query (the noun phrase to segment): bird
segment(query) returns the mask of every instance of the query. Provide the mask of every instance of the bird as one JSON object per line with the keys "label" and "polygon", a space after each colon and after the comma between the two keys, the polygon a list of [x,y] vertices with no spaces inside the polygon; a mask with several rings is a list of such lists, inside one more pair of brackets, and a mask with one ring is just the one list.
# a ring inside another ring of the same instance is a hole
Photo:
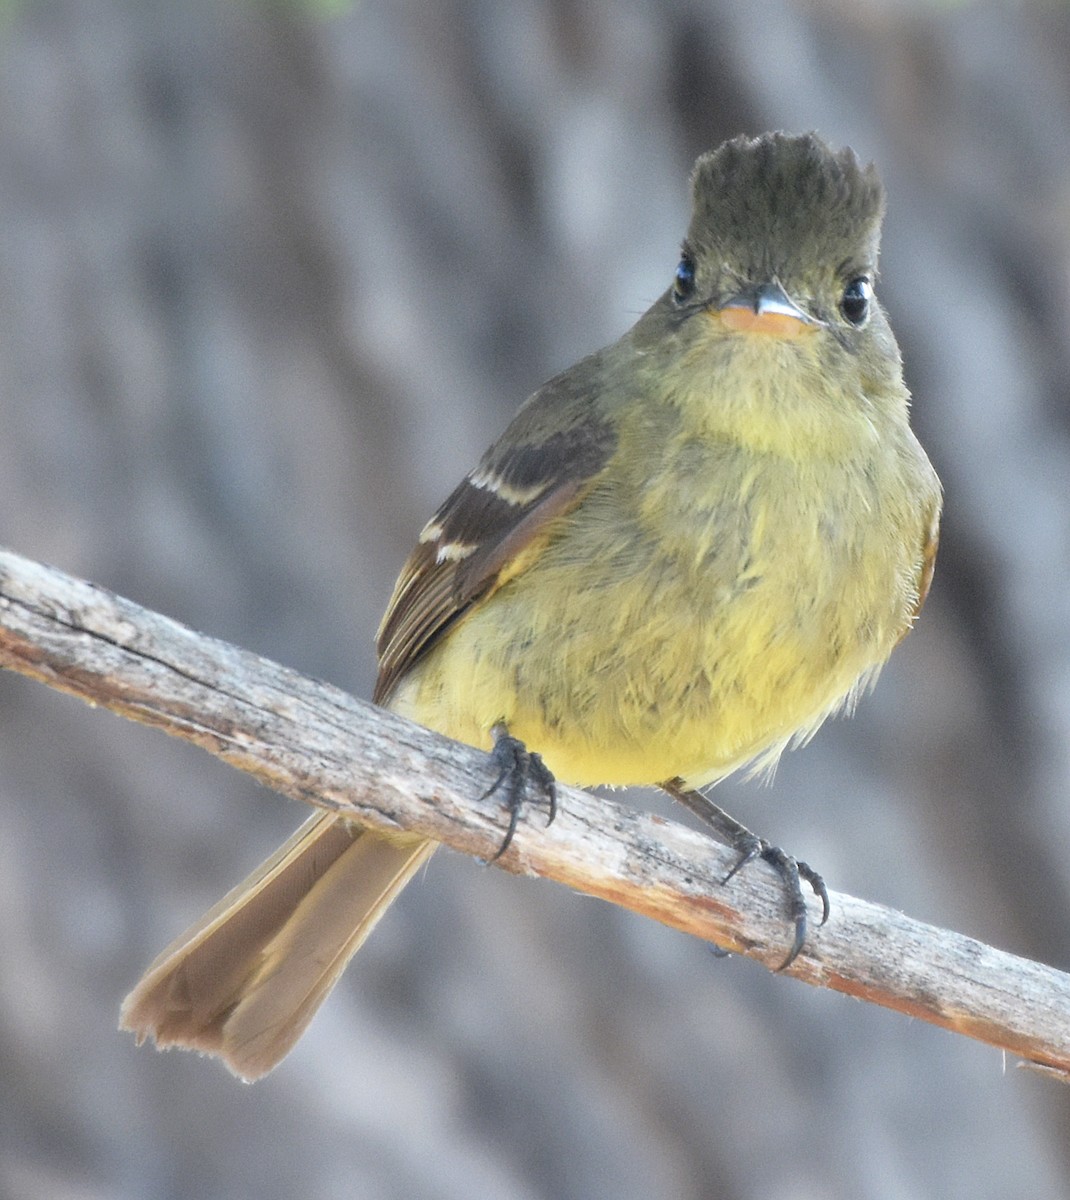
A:
{"label": "bird", "polygon": [[[765,857],[785,878],[795,931],[787,963],[801,950],[807,928],[799,875],[829,905],[819,874],[741,826],[700,790],[741,769],[769,772],[787,746],[808,740],[829,715],[853,707],[920,613],[934,572],[942,494],[939,478],[911,428],[899,349],[875,291],[884,191],[875,167],[809,133],[735,137],[698,159],[691,174],[691,219],[666,290],[621,338],[567,369],[537,390],[427,523],[401,572],[378,633],[375,703],[492,755],[509,818],[504,851],[526,794],[556,802],[556,784],[660,787],[703,817],[740,852],[737,866]],[[123,1003],[121,1024],[139,1038],[217,1056],[243,1080],[259,1079],[289,1052],[357,949],[437,845],[417,835],[368,829],[326,810],[313,816],[266,862],[158,957]]]}

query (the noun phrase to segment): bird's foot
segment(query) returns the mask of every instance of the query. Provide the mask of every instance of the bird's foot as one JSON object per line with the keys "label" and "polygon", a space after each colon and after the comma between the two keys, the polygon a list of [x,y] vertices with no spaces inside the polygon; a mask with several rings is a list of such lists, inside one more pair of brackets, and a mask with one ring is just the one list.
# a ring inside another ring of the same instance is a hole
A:
{"label": "bird's foot", "polygon": [[485,799],[502,789],[509,818],[506,831],[498,850],[487,862],[492,863],[504,854],[513,840],[529,786],[534,787],[548,807],[548,825],[552,823],[557,813],[557,793],[555,778],[543,761],[540,755],[529,751],[522,741],[510,735],[504,724],[497,724],[491,731],[495,742],[490,756],[499,769],[497,777],[480,799]]}
{"label": "bird's foot", "polygon": [[681,802],[713,829],[726,844],[739,852],[739,858],[721,883],[726,883],[751,861],[762,858],[776,870],[784,885],[789,905],[789,915],[794,927],[794,939],[786,957],[776,970],[784,970],[793,963],[805,944],[808,918],[802,883],[808,884],[822,903],[821,925],[826,922],[831,912],[828,891],[822,876],[805,862],[799,861],[780,848],[757,836],[701,793],[684,787],[680,781],[675,780],[661,786],[674,798]]}
{"label": "bird's foot", "polygon": [[759,857],[776,870],[784,885],[789,905],[789,916],[794,926],[795,935],[787,956],[776,970],[783,970],[792,964],[802,949],[806,938],[808,916],[802,882],[808,883],[822,903],[822,916],[820,924],[825,924],[830,914],[830,903],[827,888],[821,875],[805,862],[799,860],[739,825],[739,834],[729,842],[741,855],[722,882],[726,883],[748,863]]}

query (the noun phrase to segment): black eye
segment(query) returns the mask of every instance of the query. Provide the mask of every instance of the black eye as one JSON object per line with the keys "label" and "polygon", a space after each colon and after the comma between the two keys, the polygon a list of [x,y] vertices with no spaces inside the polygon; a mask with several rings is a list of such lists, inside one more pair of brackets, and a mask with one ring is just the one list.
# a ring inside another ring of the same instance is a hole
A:
{"label": "black eye", "polygon": [[685,301],[693,294],[695,286],[695,265],[693,260],[689,255],[684,254],[677,267],[674,280],[673,295],[676,302],[681,303]]}
{"label": "black eye", "polygon": [[847,286],[844,291],[840,306],[844,317],[852,324],[858,326],[862,325],[868,317],[870,302],[872,295],[872,289],[869,279],[863,276],[854,279]]}

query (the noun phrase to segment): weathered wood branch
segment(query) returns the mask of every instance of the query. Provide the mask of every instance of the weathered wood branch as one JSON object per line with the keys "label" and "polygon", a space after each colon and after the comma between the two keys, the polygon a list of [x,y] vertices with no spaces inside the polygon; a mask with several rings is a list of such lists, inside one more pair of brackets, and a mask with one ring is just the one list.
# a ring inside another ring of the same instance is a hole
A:
{"label": "weathered wood branch", "polygon": [[[347,813],[364,825],[416,830],[467,854],[489,858],[501,843],[503,814],[495,800],[479,800],[494,775],[486,755],[239,648],[210,638],[82,580],[0,549],[0,665],[194,743],[288,796]],[[807,944],[787,974],[842,991],[991,1043],[1035,1065],[1070,1076],[1070,976],[849,896],[833,893],[831,921],[819,929],[816,905]],[[497,865],[519,874],[544,876],[777,967],[790,941],[782,887],[772,870],[755,863],[722,886],[734,853],[685,827],[573,789],[561,789],[561,814],[549,829],[538,812],[521,822],[514,844]]]}

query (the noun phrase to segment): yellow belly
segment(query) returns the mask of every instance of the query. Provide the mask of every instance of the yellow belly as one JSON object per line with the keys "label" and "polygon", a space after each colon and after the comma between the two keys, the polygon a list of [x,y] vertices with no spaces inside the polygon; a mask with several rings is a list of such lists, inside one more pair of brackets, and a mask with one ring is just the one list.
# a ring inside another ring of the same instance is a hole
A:
{"label": "yellow belly", "polygon": [[[566,784],[653,785],[677,777],[697,788],[749,762],[770,763],[793,737],[806,737],[880,667],[910,622],[921,541],[915,529],[906,534],[895,514],[860,505],[848,491],[874,483],[830,467],[828,478],[797,480],[797,468],[771,462],[769,478],[733,478],[730,463],[721,463],[714,486],[693,475],[693,494],[682,494],[680,471],[667,472],[663,493],[648,478],[640,491],[612,478],[586,499],[535,564],[474,607],[405,677],[391,701],[391,708],[459,740],[489,748],[491,727],[501,720]],[[799,495],[820,496],[820,505],[801,507]],[[856,514],[848,529],[841,516]]]}

